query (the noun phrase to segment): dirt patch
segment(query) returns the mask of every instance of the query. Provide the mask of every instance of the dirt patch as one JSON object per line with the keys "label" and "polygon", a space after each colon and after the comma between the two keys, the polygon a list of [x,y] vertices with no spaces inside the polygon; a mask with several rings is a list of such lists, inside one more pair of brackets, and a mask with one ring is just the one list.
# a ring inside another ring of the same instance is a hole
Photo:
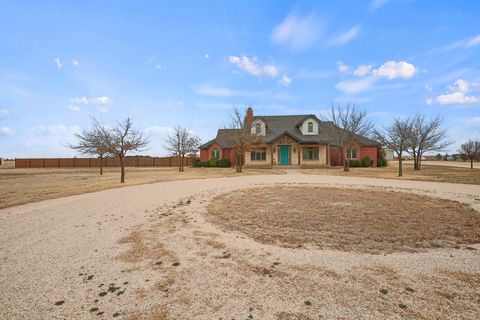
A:
{"label": "dirt patch", "polygon": [[287,186],[289,187],[267,187],[240,190],[215,198],[210,205],[207,217],[211,221],[229,230],[240,231],[260,242],[288,247],[313,246],[318,248],[369,253],[389,253],[397,251],[415,251],[419,249],[447,247],[453,248],[463,244],[480,243],[480,214],[467,205],[452,201],[400,192],[391,192],[368,189],[348,189],[313,187]]}

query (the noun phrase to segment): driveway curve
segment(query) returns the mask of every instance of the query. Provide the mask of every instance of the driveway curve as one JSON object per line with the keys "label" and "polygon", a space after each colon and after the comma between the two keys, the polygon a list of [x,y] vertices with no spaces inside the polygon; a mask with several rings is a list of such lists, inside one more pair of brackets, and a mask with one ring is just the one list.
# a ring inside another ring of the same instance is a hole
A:
{"label": "driveway curve", "polygon": [[[172,319],[182,318],[182,308],[188,309],[184,319],[211,319],[212,315],[225,315],[233,317],[249,316],[249,312],[259,312],[255,318],[272,319],[311,319],[294,316],[288,317],[290,311],[281,311],[284,297],[273,295],[264,302],[264,307],[247,308],[247,304],[228,302],[228,290],[221,291],[227,298],[223,305],[198,305],[194,308],[186,307],[187,303],[178,298],[171,300],[172,290],[162,291],[162,296],[150,297],[147,293],[154,281],[157,286],[168,273],[159,267],[159,274],[155,270],[155,264],[171,267],[170,257],[158,262],[147,259],[137,259],[137,265],[120,258],[134,241],[123,241],[141,228],[147,233],[154,234],[156,224],[162,231],[157,238],[167,237],[180,230],[174,241],[181,241],[186,237],[181,228],[190,229],[199,236],[221,231],[201,220],[199,213],[212,196],[240,188],[263,185],[288,184],[312,184],[316,185],[391,189],[435,196],[467,203],[480,212],[480,186],[427,182],[391,180],[350,177],[305,175],[298,172],[284,175],[249,176],[167,182],[113,189],[24,205],[0,210],[0,319],[51,319],[148,318],[148,314],[158,315],[157,319],[167,319],[167,314],[173,314]],[[459,268],[465,267],[471,272],[479,272],[480,259],[477,251],[463,250],[457,254],[462,258],[453,264]],[[177,243],[166,242],[169,253],[165,255],[182,261],[179,269],[190,263],[194,264],[197,258],[182,255]],[[168,217],[170,209],[179,211],[176,225],[167,226],[157,219],[161,215]],[[288,307],[292,314],[310,314],[302,301]],[[251,242],[244,242],[242,247],[247,255],[264,257],[261,252],[270,250],[269,245],[247,254]],[[323,310],[333,318],[350,315],[347,311],[340,313],[325,306]],[[244,238],[238,236],[223,241],[233,247]],[[309,262],[321,264],[324,259],[320,251]],[[287,251],[273,251],[276,259],[284,254],[288,262]],[[374,256],[371,261],[382,261],[390,257]],[[338,263],[350,255],[342,253],[338,257]],[[183,274],[171,281],[182,283]],[[478,312],[478,306],[470,310],[468,316]],[[192,208],[182,211],[183,205],[191,203]],[[403,256],[394,254],[391,258],[401,261]],[[197,222],[206,228],[200,230],[193,224]],[[224,238],[212,239],[212,246]],[[159,306],[157,302],[163,299],[169,302]],[[196,290],[205,291],[199,288],[189,288],[193,294]],[[437,254],[448,254],[440,250]],[[142,311],[149,310],[146,316]],[[211,308],[211,313],[205,313]]]}

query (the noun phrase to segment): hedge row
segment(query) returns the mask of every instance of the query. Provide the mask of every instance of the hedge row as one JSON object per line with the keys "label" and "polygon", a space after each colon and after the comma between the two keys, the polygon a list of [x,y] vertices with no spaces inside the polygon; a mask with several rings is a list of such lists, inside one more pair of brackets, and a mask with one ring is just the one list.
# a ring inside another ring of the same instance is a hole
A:
{"label": "hedge row", "polygon": [[220,167],[224,168],[231,167],[231,163],[229,159],[224,158],[222,159],[212,158],[208,161],[203,161],[197,160],[195,164],[195,167]]}

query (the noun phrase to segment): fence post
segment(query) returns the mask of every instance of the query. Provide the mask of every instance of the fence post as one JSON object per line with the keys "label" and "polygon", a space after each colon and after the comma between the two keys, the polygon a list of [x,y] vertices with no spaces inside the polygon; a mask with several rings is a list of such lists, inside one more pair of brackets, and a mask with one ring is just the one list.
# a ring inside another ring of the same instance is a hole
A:
{"label": "fence post", "polygon": [[76,159],[74,156],[73,161],[73,167],[76,168]]}

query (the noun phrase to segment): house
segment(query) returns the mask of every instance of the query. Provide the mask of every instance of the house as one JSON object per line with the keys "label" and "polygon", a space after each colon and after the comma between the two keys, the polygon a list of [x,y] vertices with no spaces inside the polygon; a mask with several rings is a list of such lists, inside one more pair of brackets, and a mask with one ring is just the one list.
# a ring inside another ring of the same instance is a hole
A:
{"label": "house", "polygon": [[[330,121],[321,121],[314,115],[254,116],[252,108],[248,108],[246,117],[251,126],[252,133],[263,138],[264,143],[254,150],[245,154],[244,167],[259,167],[270,168],[274,166],[287,166],[314,167],[343,165],[343,155],[339,147],[337,131],[337,127]],[[200,161],[207,161],[214,157],[218,159],[225,158],[229,159],[233,166],[236,162],[235,146],[238,129],[219,129],[215,138],[200,146]],[[348,158],[361,160],[368,155],[372,160],[372,166],[377,166],[377,158],[378,150],[382,147],[377,142],[366,137],[357,136],[356,147],[348,151]]]}

